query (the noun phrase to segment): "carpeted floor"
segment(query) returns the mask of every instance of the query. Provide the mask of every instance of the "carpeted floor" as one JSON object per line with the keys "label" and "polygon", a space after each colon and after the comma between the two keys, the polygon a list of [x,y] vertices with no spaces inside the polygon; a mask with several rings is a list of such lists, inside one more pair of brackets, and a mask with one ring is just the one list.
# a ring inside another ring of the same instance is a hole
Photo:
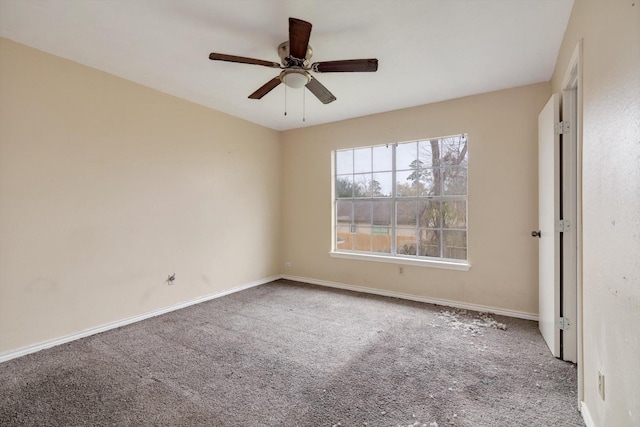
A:
{"label": "carpeted floor", "polygon": [[426,304],[337,290],[282,280],[3,363],[0,367],[0,426],[150,426],[422,426],[584,426],[577,408],[575,366],[552,358],[533,322],[444,308]]}

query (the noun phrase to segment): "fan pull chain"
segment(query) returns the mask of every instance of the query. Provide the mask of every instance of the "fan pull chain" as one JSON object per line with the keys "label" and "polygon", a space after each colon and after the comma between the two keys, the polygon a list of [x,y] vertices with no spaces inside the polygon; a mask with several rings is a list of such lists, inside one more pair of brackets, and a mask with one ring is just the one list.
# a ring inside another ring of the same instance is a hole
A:
{"label": "fan pull chain", "polygon": [[287,114],[287,102],[286,85],[284,85],[284,116],[288,115]]}
{"label": "fan pull chain", "polygon": [[304,87],[302,88],[303,96],[303,116],[302,121],[305,122],[306,120],[305,113],[306,115],[306,91]]}

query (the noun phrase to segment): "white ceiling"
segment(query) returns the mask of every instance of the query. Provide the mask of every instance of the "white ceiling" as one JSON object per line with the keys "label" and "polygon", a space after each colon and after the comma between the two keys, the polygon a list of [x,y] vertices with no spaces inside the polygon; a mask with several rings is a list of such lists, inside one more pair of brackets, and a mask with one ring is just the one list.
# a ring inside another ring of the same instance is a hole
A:
{"label": "white ceiling", "polygon": [[[574,0],[126,0],[0,0],[0,35],[4,37],[276,130],[290,129],[330,122],[549,80]],[[288,115],[284,116],[285,90],[282,84],[261,100],[251,100],[246,97],[277,74],[279,70],[253,65],[209,61],[208,53],[217,52],[278,62],[277,46],[288,39],[288,17],[303,19],[313,24],[310,43],[314,51],[312,62],[344,59],[379,58],[379,68],[377,73],[328,73],[315,75],[338,99],[324,106],[309,91],[289,89],[285,92]],[[306,121],[302,122],[302,104],[305,91]]]}

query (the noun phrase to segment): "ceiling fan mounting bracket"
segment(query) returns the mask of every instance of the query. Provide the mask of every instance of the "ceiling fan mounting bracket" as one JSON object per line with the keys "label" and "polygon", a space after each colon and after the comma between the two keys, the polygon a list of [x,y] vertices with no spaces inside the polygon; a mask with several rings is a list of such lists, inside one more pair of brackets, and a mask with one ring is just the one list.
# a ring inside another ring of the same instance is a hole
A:
{"label": "ceiling fan mounting bracket", "polygon": [[289,41],[285,41],[278,46],[278,54],[284,67],[288,67],[293,66],[309,69],[310,59],[313,54],[313,48],[308,44],[305,58],[296,58],[290,55],[290,46]]}

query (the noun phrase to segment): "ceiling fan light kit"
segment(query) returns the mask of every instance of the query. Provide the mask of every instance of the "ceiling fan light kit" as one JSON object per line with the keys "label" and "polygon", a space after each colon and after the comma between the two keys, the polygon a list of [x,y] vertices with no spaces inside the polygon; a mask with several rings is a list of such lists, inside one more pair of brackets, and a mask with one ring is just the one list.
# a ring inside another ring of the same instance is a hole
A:
{"label": "ceiling fan light kit", "polygon": [[312,25],[308,22],[294,18],[289,18],[289,40],[282,43],[278,46],[278,52],[282,65],[275,62],[218,53],[211,53],[208,57],[212,60],[259,65],[272,68],[278,68],[282,70],[279,76],[269,81],[249,96],[250,99],[260,99],[282,83],[291,88],[307,87],[322,103],[327,104],[336,100],[335,96],[314,77],[309,73],[312,71],[317,73],[334,72],[376,72],[378,67],[378,60],[374,58],[368,59],[355,59],[319,62],[310,64],[310,59],[313,54],[313,50],[309,44]]}
{"label": "ceiling fan light kit", "polygon": [[280,75],[280,80],[286,85],[291,88],[300,88],[307,85],[311,78],[308,72],[303,69],[296,69],[292,68],[283,70]]}

